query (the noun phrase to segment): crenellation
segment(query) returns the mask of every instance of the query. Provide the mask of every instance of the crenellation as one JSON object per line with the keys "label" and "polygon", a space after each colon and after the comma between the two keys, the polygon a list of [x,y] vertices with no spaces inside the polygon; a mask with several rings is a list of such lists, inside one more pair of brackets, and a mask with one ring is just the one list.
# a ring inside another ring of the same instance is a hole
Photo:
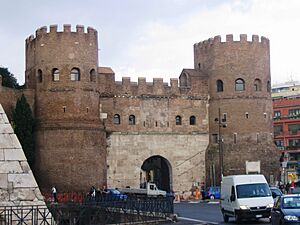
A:
{"label": "crenellation", "polygon": [[240,42],[243,43],[247,42],[247,34],[240,34]]}
{"label": "crenellation", "polygon": [[77,25],[76,28],[76,32],[79,33],[84,33],[84,26],[82,25]]}
{"label": "crenellation", "polygon": [[139,77],[138,80],[138,94],[141,94],[146,93],[147,86],[146,83],[146,78],[144,77]]}
{"label": "crenellation", "polygon": [[97,32],[94,28],[90,27],[87,28],[87,33],[92,34],[96,34]]}
{"label": "crenellation", "polygon": [[214,39],[214,44],[221,43],[221,36],[219,35],[217,36],[215,36]]}
{"label": "crenellation", "polygon": [[170,80],[170,84],[172,88],[177,88],[178,86],[178,79],[176,78],[171,78]]}
{"label": "crenellation", "polygon": [[42,35],[46,33],[47,33],[47,27],[45,26],[42,27],[36,30],[36,37],[40,35]]}
{"label": "crenellation", "polygon": [[226,42],[233,42],[233,35],[231,34],[227,34],[226,37]]}
{"label": "crenellation", "polygon": [[67,33],[71,32],[71,25],[69,24],[64,24],[63,27],[63,31]]}
{"label": "crenellation", "polygon": [[50,25],[50,33],[56,33],[58,28],[58,25],[54,24],[56,25]]}
{"label": "crenellation", "polygon": [[269,39],[263,36],[261,36],[261,43],[265,44],[269,44]]}
{"label": "crenellation", "polygon": [[255,43],[259,42],[259,36],[257,35],[252,35],[252,42]]}

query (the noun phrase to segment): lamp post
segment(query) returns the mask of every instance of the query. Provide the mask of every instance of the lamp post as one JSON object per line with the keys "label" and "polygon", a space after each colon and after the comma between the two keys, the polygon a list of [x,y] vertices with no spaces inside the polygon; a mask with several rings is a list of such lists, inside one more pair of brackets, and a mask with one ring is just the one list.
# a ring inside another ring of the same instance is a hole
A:
{"label": "lamp post", "polygon": [[215,122],[219,123],[218,124],[218,138],[219,154],[219,158],[220,176],[220,183],[222,180],[224,167],[223,162],[223,150],[222,145],[223,141],[221,132],[221,128],[223,128],[227,127],[226,121],[226,117],[224,115],[222,119],[221,116],[221,110],[222,109],[218,108],[218,118],[215,118]]}

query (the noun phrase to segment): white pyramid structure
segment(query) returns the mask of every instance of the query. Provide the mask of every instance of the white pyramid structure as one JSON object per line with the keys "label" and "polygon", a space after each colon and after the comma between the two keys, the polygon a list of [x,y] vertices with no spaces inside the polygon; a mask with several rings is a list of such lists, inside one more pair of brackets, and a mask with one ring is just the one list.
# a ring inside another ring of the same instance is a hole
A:
{"label": "white pyramid structure", "polygon": [[45,203],[33,174],[29,166],[21,145],[11,126],[7,117],[0,103],[0,207],[7,206],[14,206],[37,205],[45,205]]}

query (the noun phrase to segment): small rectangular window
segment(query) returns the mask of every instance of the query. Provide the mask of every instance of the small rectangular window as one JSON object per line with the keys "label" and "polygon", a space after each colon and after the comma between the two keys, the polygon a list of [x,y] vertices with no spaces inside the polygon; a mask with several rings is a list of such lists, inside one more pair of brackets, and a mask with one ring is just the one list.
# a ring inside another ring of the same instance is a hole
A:
{"label": "small rectangular window", "polygon": [[233,141],[235,145],[237,142],[237,133],[234,133],[233,136]]}
{"label": "small rectangular window", "polygon": [[218,143],[218,134],[212,134],[212,141],[211,139],[212,143]]}

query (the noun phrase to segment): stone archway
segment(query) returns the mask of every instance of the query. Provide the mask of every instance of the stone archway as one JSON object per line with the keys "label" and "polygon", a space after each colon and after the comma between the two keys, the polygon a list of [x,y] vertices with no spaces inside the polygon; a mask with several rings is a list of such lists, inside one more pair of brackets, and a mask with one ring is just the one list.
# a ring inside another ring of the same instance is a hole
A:
{"label": "stone archway", "polygon": [[[141,168],[142,170],[140,180],[141,178],[141,183],[145,182],[152,182],[156,184],[159,189],[164,190],[169,193],[172,189],[172,170],[171,165],[168,160],[161,156],[157,155],[150,157],[144,161],[142,166]],[[143,175],[142,174],[144,173],[144,177],[142,177]]]}

